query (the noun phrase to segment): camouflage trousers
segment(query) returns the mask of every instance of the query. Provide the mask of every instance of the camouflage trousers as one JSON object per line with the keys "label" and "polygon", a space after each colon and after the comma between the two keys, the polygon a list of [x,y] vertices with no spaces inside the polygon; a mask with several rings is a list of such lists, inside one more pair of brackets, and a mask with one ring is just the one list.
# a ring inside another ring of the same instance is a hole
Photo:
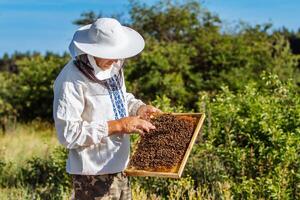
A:
{"label": "camouflage trousers", "polygon": [[119,172],[121,173],[102,175],[72,175],[73,181],[73,192],[72,199],[79,200],[107,200],[105,199],[114,200],[127,200],[131,199],[131,192],[128,177],[123,174],[125,173]]}

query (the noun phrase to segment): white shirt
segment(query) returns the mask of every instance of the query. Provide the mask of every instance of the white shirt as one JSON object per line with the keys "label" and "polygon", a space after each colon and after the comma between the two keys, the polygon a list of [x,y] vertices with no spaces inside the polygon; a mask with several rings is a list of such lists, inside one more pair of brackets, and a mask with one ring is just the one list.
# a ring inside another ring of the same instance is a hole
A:
{"label": "white shirt", "polygon": [[[129,159],[130,145],[129,135],[125,134],[117,134],[108,136],[108,128],[107,121],[116,119],[116,113],[121,99],[125,106],[125,115],[135,115],[139,107],[144,104],[142,101],[138,100],[130,93],[126,92],[123,72],[122,71],[123,81],[122,88],[123,96],[119,99],[115,97],[118,93],[113,93],[105,87],[97,83],[91,81],[80,72],[71,60],[62,70],[54,82],[54,91],[53,114],[58,138],[61,144],[68,148],[69,152],[66,169],[68,173],[73,174],[91,175],[108,174],[120,172],[125,169]],[[94,67],[96,77],[100,79],[104,79],[115,74],[121,68],[122,62],[119,62],[110,68],[112,69],[108,71],[101,70],[96,65],[93,58],[89,57],[90,63]]]}

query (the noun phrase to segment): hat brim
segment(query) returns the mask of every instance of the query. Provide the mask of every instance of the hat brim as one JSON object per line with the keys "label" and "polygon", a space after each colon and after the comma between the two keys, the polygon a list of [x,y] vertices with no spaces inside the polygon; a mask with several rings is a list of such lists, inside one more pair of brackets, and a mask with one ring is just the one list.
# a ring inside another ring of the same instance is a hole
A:
{"label": "hat brim", "polygon": [[129,27],[123,26],[122,27],[127,37],[127,41],[125,45],[115,46],[104,46],[102,45],[89,40],[88,33],[88,31],[91,26],[91,24],[89,24],[81,28],[75,32],[72,43],[73,42],[76,47],[81,51],[85,53],[96,57],[110,59],[119,59],[132,57],[136,55],[141,52],[144,48],[145,44],[143,37],[137,32]]}

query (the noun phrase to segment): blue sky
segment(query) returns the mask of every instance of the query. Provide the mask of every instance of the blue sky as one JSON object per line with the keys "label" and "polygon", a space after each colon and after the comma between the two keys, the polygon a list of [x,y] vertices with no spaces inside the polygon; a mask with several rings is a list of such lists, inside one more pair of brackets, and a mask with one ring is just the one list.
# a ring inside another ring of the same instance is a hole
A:
{"label": "blue sky", "polygon": [[[57,53],[62,53],[67,50],[68,45],[77,27],[71,22],[79,18],[82,12],[91,10],[97,13],[101,12],[105,15],[109,15],[113,13],[127,13],[129,6],[127,0],[111,0],[107,1],[93,0],[62,0],[58,1],[42,0],[0,0],[0,57],[6,52],[10,54],[16,51],[23,52],[28,51],[38,51],[43,53],[48,50]],[[240,20],[253,24],[269,22],[273,23],[275,28],[284,26],[296,31],[300,26],[300,0],[206,0],[202,0],[203,6],[214,13],[219,15],[229,26],[235,24]],[[143,1],[151,4],[156,0]]]}

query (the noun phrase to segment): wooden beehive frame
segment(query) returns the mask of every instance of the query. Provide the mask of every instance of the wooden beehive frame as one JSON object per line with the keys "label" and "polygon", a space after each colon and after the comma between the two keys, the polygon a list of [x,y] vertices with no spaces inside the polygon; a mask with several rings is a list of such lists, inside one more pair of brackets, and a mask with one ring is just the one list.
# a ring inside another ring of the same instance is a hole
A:
{"label": "wooden beehive frame", "polygon": [[172,115],[181,116],[186,116],[197,117],[198,122],[186,151],[184,156],[180,164],[179,164],[174,168],[175,170],[168,172],[151,171],[136,169],[129,167],[125,170],[125,173],[129,176],[146,176],[161,177],[176,178],[180,178],[181,176],[193,146],[202,127],[205,118],[205,114],[203,113],[172,113]]}

